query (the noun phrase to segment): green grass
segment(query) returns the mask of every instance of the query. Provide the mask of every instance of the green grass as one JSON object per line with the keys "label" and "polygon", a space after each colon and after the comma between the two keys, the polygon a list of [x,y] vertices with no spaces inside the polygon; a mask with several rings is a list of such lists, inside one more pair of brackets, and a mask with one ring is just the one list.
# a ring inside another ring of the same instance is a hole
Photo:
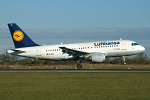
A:
{"label": "green grass", "polygon": [[150,96],[149,94],[150,92],[150,73],[66,73],[44,72],[1,72],[0,75],[0,100],[101,100],[149,100]]}

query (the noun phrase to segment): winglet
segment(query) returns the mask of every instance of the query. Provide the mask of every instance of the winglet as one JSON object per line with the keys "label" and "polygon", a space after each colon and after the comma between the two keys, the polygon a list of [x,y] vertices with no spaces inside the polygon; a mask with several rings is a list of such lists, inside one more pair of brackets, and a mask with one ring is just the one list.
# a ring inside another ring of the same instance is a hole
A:
{"label": "winglet", "polygon": [[22,32],[24,31],[20,28],[14,23],[12,23],[8,24],[8,25],[13,41],[16,48],[29,47],[36,46],[40,46],[34,42],[30,39],[31,38],[27,36],[25,32]]}

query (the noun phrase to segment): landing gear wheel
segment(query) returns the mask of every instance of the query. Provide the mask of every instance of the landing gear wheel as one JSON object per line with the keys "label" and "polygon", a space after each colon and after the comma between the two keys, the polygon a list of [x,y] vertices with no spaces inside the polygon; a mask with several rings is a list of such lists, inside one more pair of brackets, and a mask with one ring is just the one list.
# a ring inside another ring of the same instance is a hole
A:
{"label": "landing gear wheel", "polygon": [[77,64],[77,69],[78,69],[82,68],[82,64]]}
{"label": "landing gear wheel", "polygon": [[124,64],[123,62],[123,64],[126,65],[126,63],[125,56],[122,56]]}

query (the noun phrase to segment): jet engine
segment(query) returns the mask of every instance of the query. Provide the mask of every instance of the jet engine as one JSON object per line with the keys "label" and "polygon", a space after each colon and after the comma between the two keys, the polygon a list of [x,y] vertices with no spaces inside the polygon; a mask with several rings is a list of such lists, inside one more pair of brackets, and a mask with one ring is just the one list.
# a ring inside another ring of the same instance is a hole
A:
{"label": "jet engine", "polygon": [[105,54],[103,53],[96,53],[92,55],[91,58],[92,62],[101,62],[105,61]]}

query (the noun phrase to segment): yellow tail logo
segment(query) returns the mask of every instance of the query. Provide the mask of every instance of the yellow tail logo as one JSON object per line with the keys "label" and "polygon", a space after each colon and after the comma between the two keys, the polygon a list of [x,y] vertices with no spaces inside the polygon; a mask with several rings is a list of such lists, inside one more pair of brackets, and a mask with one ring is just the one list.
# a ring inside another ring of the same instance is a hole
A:
{"label": "yellow tail logo", "polygon": [[20,41],[24,38],[24,34],[19,30],[18,30],[14,32],[13,35],[13,39],[16,41]]}

